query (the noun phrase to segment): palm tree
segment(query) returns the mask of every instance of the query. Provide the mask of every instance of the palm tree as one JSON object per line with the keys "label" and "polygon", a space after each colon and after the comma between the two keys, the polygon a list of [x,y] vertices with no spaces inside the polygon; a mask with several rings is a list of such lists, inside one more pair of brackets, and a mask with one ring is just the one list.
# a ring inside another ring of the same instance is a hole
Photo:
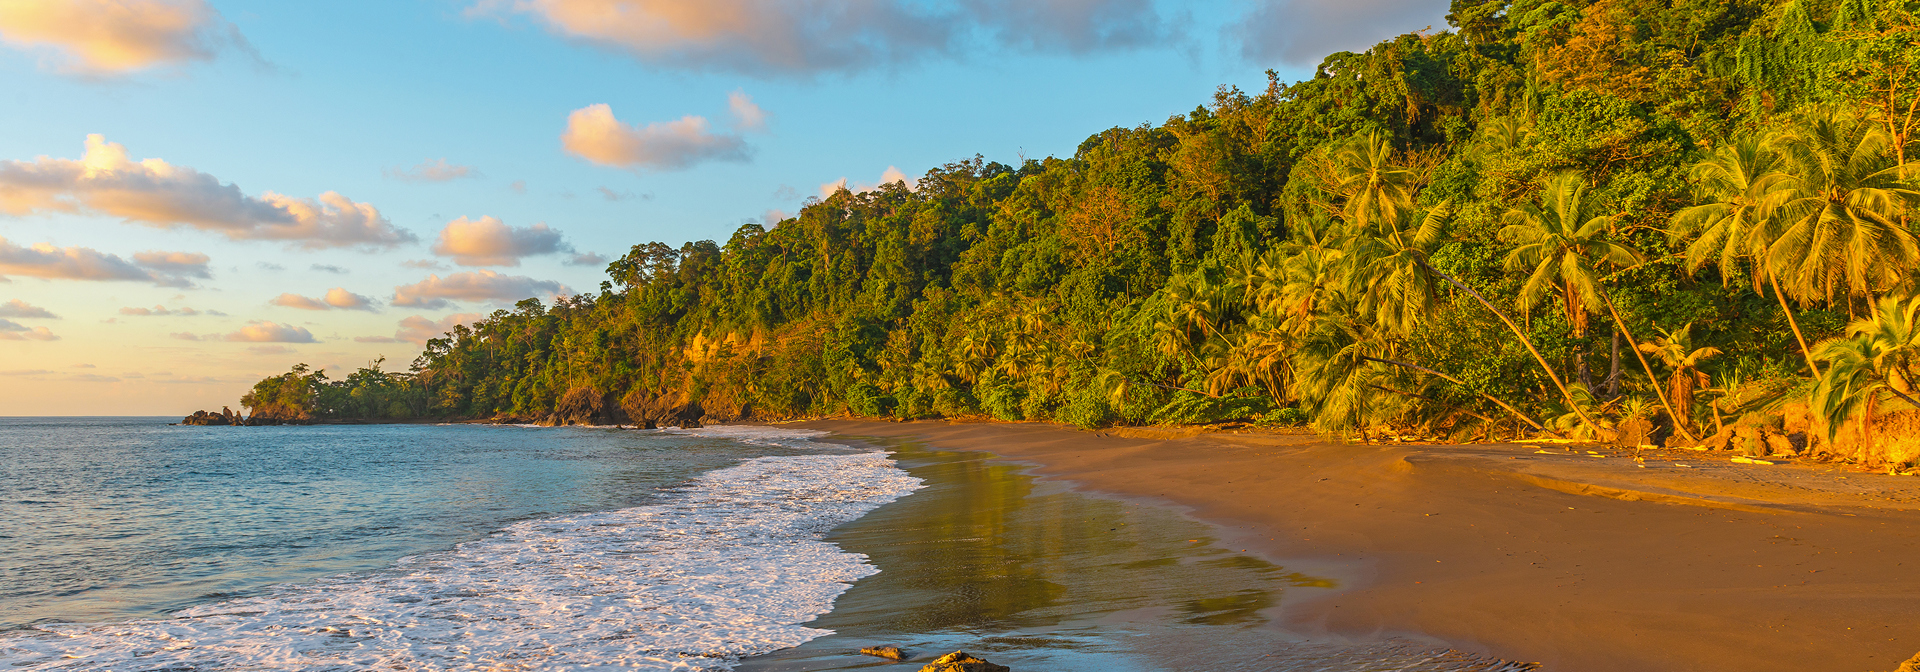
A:
{"label": "palm tree", "polygon": [[1714,347],[1693,348],[1690,323],[1678,329],[1673,331],[1659,330],[1662,336],[1650,342],[1639,344],[1638,349],[1642,352],[1654,355],[1665,363],[1672,371],[1667,384],[1668,408],[1672,409],[1677,423],[1691,421],[1696,390],[1710,382],[1710,378],[1697,367],[1706,359],[1721,354],[1721,350]]}
{"label": "palm tree", "polygon": [[1818,381],[1810,398],[1815,421],[1830,442],[1842,426],[1856,414],[1862,414],[1861,430],[1863,448],[1872,446],[1872,416],[1883,392],[1894,394],[1913,407],[1920,408],[1920,401],[1913,397],[1913,366],[1920,357],[1920,325],[1916,324],[1916,313],[1920,313],[1920,299],[1889,297],[1880,300],[1870,315],[1849,325],[1848,336],[1823,342],[1816,350],[1816,355],[1829,363],[1829,370]]}
{"label": "palm tree", "polygon": [[1345,283],[1345,291],[1357,299],[1356,308],[1388,332],[1403,336],[1412,332],[1419,319],[1431,310],[1436,300],[1436,279],[1423,262],[1441,243],[1445,222],[1451,211],[1450,203],[1443,204],[1421,211],[1406,207],[1394,208],[1395,218],[1391,220],[1364,216],[1349,219],[1341,242],[1343,250],[1339,272]]}
{"label": "palm tree", "polygon": [[1766,263],[1769,248],[1783,233],[1773,213],[1791,194],[1791,177],[1780,171],[1779,155],[1757,137],[1746,136],[1721,146],[1690,170],[1698,193],[1710,202],[1683,209],[1672,218],[1671,236],[1676,239],[1699,233],[1685,251],[1688,272],[1694,271],[1715,260],[1723,279],[1732,276],[1742,260],[1748,262],[1753,289],[1764,297],[1766,284],[1771,286],[1813,376],[1821,375],[1771,265]]}
{"label": "palm tree", "polygon": [[[1509,271],[1530,270],[1517,301],[1525,311],[1541,303],[1552,290],[1560,291],[1562,306],[1582,350],[1579,365],[1585,375],[1584,356],[1587,314],[1604,305],[1622,335],[1632,335],[1598,283],[1597,267],[1603,264],[1622,266],[1638,262],[1642,255],[1629,247],[1611,240],[1612,216],[1591,214],[1585,197],[1587,186],[1580,174],[1569,171],[1542,178],[1541,205],[1526,204],[1509,210],[1503,218],[1507,223],[1499,235],[1516,245],[1505,262]],[[1692,439],[1693,435],[1662,394],[1661,401],[1683,434]],[[1636,349],[1635,353],[1656,391],[1660,386],[1647,360]],[[1568,394],[1568,401],[1577,411],[1582,407]]]}
{"label": "palm tree", "polygon": [[1417,174],[1394,162],[1394,151],[1389,137],[1378,133],[1369,133],[1338,145],[1329,156],[1331,175],[1330,191],[1346,199],[1340,211],[1345,219],[1368,221],[1397,221],[1401,219],[1400,211],[1414,204]]}
{"label": "palm tree", "polygon": [[1542,205],[1526,204],[1509,210],[1502,219],[1506,224],[1499,236],[1515,245],[1505,261],[1509,272],[1525,270],[1529,273],[1517,299],[1521,310],[1531,310],[1556,291],[1560,294],[1563,310],[1576,338],[1584,344],[1588,313],[1596,313],[1602,302],[1596,267],[1602,264],[1625,266],[1642,260],[1637,252],[1610,239],[1613,217],[1591,213],[1585,197],[1587,185],[1579,173],[1568,171],[1542,179]]}
{"label": "palm tree", "polygon": [[1920,195],[1907,180],[1913,165],[1899,163],[1894,155],[1891,138],[1883,127],[1835,110],[1826,110],[1782,136],[1776,144],[1784,151],[1791,174],[1790,197],[1779,206],[1780,235],[1768,250],[1769,272],[1778,273],[1803,302],[1820,299],[1832,302],[1836,290],[1843,289],[1851,315],[1854,297],[1872,297],[1896,284],[1920,265],[1920,241],[1904,223]]}
{"label": "palm tree", "polygon": [[1868,316],[1849,324],[1846,337],[1826,340],[1816,347],[1815,356],[1829,363],[1828,371],[1818,380],[1810,399],[1815,420],[1830,441],[1840,428],[1857,413],[1864,412],[1863,425],[1864,441],[1870,443],[1872,414],[1881,392],[1891,393],[1919,409],[1920,401],[1914,398],[1914,366],[1920,363],[1920,297],[1887,297],[1880,300]]}

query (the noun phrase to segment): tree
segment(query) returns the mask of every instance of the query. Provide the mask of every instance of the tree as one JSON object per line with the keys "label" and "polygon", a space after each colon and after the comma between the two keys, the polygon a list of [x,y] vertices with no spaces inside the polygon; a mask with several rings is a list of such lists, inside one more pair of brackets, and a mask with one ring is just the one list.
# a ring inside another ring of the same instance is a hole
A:
{"label": "tree", "polygon": [[1780,234],[1768,251],[1769,273],[1778,273],[1803,302],[1834,299],[1840,289],[1852,315],[1854,298],[1870,299],[1907,277],[1920,263],[1920,241],[1904,222],[1920,194],[1908,181],[1912,167],[1895,161],[1891,138],[1884,127],[1829,108],[1790,128],[1778,141],[1790,167],[1789,197],[1778,207]]}
{"label": "tree", "polygon": [[1516,300],[1523,311],[1532,310],[1557,291],[1563,311],[1581,350],[1576,357],[1584,379],[1587,317],[1605,303],[1598,282],[1600,265],[1628,266],[1642,260],[1638,252],[1611,239],[1613,217],[1594,213],[1586,196],[1587,186],[1583,177],[1574,172],[1563,172],[1541,179],[1541,204],[1524,204],[1511,209],[1504,215],[1500,238],[1514,245],[1505,260],[1508,271],[1526,271],[1528,276]]}
{"label": "tree", "polygon": [[[1599,284],[1597,270],[1601,264],[1620,266],[1633,264],[1643,257],[1636,251],[1611,239],[1613,216],[1591,214],[1587,201],[1585,180],[1577,173],[1563,172],[1542,179],[1541,205],[1526,204],[1508,211],[1502,220],[1507,223],[1500,236],[1515,245],[1505,261],[1509,271],[1531,269],[1517,299],[1524,310],[1540,303],[1550,291],[1557,289],[1580,350],[1580,366],[1584,378],[1585,329],[1587,312],[1597,312],[1596,306],[1604,306],[1622,334],[1631,339],[1632,335]],[[1683,435],[1693,436],[1684,419],[1662,394],[1662,403]],[[1636,349],[1636,355],[1656,391],[1661,387],[1646,359]],[[1569,396],[1568,402],[1585,418],[1580,405]]]}
{"label": "tree", "polygon": [[1661,336],[1652,341],[1638,345],[1639,351],[1656,356],[1672,370],[1667,383],[1668,405],[1677,422],[1691,422],[1695,394],[1698,389],[1710,382],[1710,378],[1698,369],[1702,361],[1722,353],[1719,348],[1709,347],[1694,348],[1692,341],[1692,323],[1673,331],[1660,330]]}
{"label": "tree", "polygon": [[1769,249],[1783,234],[1773,214],[1791,194],[1791,177],[1779,170],[1781,162],[1777,153],[1757,136],[1742,136],[1715,148],[1708,158],[1695,164],[1690,172],[1697,194],[1707,202],[1684,209],[1673,215],[1670,235],[1676,240],[1698,235],[1685,248],[1686,267],[1690,273],[1715,261],[1724,281],[1741,270],[1744,261],[1756,294],[1766,295],[1765,285],[1771,287],[1811,373],[1816,377],[1821,374],[1775,273],[1775,265],[1768,263]]}
{"label": "tree", "polygon": [[1815,356],[1828,364],[1830,368],[1818,380],[1809,399],[1815,422],[1830,442],[1841,427],[1856,415],[1862,415],[1863,443],[1870,444],[1872,416],[1881,393],[1889,393],[1920,409],[1920,400],[1914,399],[1916,368],[1920,363],[1920,297],[1885,297],[1878,301],[1868,316],[1850,323],[1845,337],[1830,339],[1816,347]]}

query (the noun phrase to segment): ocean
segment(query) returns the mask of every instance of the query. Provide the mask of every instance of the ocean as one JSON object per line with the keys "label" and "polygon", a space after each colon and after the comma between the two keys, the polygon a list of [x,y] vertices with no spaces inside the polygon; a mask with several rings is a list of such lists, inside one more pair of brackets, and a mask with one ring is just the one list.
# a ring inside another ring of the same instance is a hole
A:
{"label": "ocean", "polygon": [[[1318,644],[1273,629],[1269,618],[1290,593],[1336,590],[1335,585],[1220,546],[1212,528],[1166,508],[1076,492],[990,455],[948,452],[912,442],[834,442],[815,430],[741,425],[690,430],[442,425],[192,427],[167,425],[168,418],[0,418],[0,663],[12,669],[188,672],[201,670],[738,670],[916,669],[926,658],[962,648],[1019,670],[1516,670],[1526,668],[1437,649],[1429,643]],[[901,666],[856,651],[871,644],[904,645],[917,661]]]}

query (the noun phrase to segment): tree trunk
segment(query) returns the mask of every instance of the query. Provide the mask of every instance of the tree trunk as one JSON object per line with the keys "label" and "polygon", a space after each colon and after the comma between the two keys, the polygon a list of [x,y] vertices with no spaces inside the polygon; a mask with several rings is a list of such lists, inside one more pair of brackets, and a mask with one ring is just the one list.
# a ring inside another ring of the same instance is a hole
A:
{"label": "tree trunk", "polygon": [[1574,399],[1557,374],[1516,324],[1482,295],[1452,276],[1439,270],[1433,266],[1422,256],[1415,254],[1415,258],[1424,268],[1446,280],[1451,284],[1474,298],[1503,322],[1522,342],[1577,415],[1589,426],[1597,431],[1601,428]]}
{"label": "tree trunk", "polygon": [[[1642,365],[1650,382],[1654,386],[1657,398],[1674,422],[1676,429],[1690,441],[1698,441],[1697,437],[1686,427],[1686,420],[1680,417],[1671,406],[1667,397],[1644,355],[1636,345],[1633,352]],[[1626,335],[1630,341],[1637,342],[1631,335],[1608,296],[1602,292],[1601,297],[1620,332]]]}
{"label": "tree trunk", "polygon": [[1619,389],[1621,372],[1620,359],[1621,336],[1619,330],[1613,330],[1610,339],[1611,352],[1610,361],[1610,370],[1605,385],[1609,398],[1617,398],[1620,393]]}
{"label": "tree trunk", "polygon": [[1783,294],[1773,273],[1769,270],[1768,275],[1769,281],[1791,328],[1794,334],[1813,377],[1818,378],[1821,374],[1811,355],[1806,341]]}

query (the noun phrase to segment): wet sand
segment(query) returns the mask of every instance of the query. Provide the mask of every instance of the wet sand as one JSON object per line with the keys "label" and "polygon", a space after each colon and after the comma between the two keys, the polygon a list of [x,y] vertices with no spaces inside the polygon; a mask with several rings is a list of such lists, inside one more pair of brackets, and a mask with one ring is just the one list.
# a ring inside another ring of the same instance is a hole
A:
{"label": "wet sand", "polygon": [[[1514,672],[1524,668],[1446,650],[1426,642],[1313,643],[1276,635],[1271,621],[1276,604],[1332,589],[1333,582],[1274,564],[1224,544],[1217,529],[1166,506],[1075,491],[1066,482],[1042,480],[1031,474],[1031,465],[1009,462],[980,451],[941,451],[916,441],[869,439],[860,443],[890,450],[899,465],[927,483],[925,488],[835,530],[827,539],[848,551],[864,554],[882,572],[856,582],[830,612],[807,625],[834,632],[796,647],[745,660],[737,672],[792,672],[897,667],[916,669],[938,655],[961,649],[1017,670],[1208,671],[1333,670],[1347,672]],[[910,655],[905,666],[856,652],[872,645],[897,645]]]}
{"label": "wet sand", "polygon": [[1342,444],[1307,435],[1132,429],[1091,433],[1047,424],[815,421],[803,425],[851,437],[911,438],[945,451],[980,451],[1035,464],[1032,472],[1092,492],[1176,506],[1220,527],[1222,548],[1246,553],[1296,574],[1330,580],[1337,589],[1293,590],[1265,612],[1276,614],[1265,635],[1278,640],[1357,645],[1429,642],[1494,658],[1541,662],[1547,670],[1582,672],[1654,670],[1844,672],[1893,669],[1920,646],[1920,481],[1818,465],[1734,465],[1725,453],[1647,453],[1641,467],[1632,454],[1589,447],[1522,445],[1463,446]]}

